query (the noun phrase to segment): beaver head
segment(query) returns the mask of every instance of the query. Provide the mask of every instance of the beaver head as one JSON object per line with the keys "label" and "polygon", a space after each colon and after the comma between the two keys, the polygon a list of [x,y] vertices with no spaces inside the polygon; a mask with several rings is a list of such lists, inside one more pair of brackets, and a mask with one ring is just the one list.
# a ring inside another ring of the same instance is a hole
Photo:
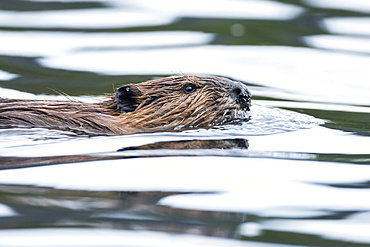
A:
{"label": "beaver head", "polygon": [[247,88],[244,84],[225,78],[214,76],[186,75],[180,76],[173,76],[149,81],[138,84],[128,84],[117,89],[114,100],[117,104],[117,108],[120,112],[123,126],[139,129],[144,132],[149,131],[186,129],[200,127],[209,127],[224,124],[229,122],[248,119],[251,103],[251,95]]}

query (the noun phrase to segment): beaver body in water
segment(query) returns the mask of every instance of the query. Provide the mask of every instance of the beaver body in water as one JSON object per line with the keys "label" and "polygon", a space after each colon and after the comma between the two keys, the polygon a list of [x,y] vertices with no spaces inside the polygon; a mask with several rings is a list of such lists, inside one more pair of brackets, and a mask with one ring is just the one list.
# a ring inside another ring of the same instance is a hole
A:
{"label": "beaver body in water", "polygon": [[97,103],[87,103],[74,100],[63,101],[47,100],[38,100],[0,99],[0,124],[4,126],[20,126],[43,127],[53,129],[72,129],[95,133],[114,134],[129,134],[147,132],[179,130],[195,128],[206,128],[234,121],[249,119],[250,104],[250,93],[244,84],[225,78],[214,76],[192,75],[181,75],[152,80],[137,84],[129,84],[118,88],[114,95],[108,95],[106,99]]}

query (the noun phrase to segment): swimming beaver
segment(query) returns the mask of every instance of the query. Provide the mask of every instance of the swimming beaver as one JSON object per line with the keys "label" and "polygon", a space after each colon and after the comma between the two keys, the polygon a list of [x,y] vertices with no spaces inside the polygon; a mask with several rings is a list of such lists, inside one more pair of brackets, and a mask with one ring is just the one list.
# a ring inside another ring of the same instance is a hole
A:
{"label": "swimming beaver", "polygon": [[87,103],[74,100],[64,101],[46,100],[34,100],[0,99],[0,125],[44,127],[55,129],[74,129],[97,133],[114,134],[130,134],[144,132],[179,130],[219,125],[233,121],[248,119],[251,104],[250,93],[244,84],[221,77],[198,75],[181,75],[152,80],[138,84],[129,84],[118,88],[114,95],[108,95],[106,99],[98,103]]}

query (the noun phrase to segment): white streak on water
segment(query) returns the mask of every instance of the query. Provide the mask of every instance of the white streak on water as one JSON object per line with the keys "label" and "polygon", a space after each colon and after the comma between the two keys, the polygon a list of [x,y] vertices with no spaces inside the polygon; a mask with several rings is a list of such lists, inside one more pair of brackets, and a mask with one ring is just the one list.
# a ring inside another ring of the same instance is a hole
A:
{"label": "white streak on water", "polygon": [[364,0],[305,0],[303,1],[312,6],[323,8],[334,9],[339,9],[351,11],[361,12],[366,13],[370,13],[370,1]]}
{"label": "white streak on water", "polygon": [[13,217],[18,215],[12,208],[6,205],[0,203],[0,220],[3,217]]}
{"label": "white streak on water", "polygon": [[148,0],[134,0],[133,4],[144,8],[148,8],[155,12],[159,12],[180,17],[216,18],[239,19],[248,19],[283,20],[292,19],[303,12],[303,9],[294,5],[286,4],[265,0],[204,0],[200,1],[196,0],[179,0],[175,1],[161,0],[154,1]]}
{"label": "white streak on water", "polygon": [[5,81],[14,79],[15,78],[19,76],[15,74],[14,74],[1,70],[0,71],[0,81],[3,80]]}
{"label": "white streak on water", "polygon": [[[35,228],[31,229],[12,229],[0,230],[0,245],[10,247],[58,247],[62,246],[67,247],[84,247],[88,246],[93,247],[116,247],[120,246],[139,247],[192,247],[196,246],[209,247],[220,247],[224,246],[233,247],[283,247],[287,245],[268,243],[260,243],[252,241],[243,241],[216,237],[202,236],[197,236],[193,234],[179,234],[159,232],[134,230],[136,231],[111,229],[87,228]],[[289,247],[295,247],[295,245],[289,245]]]}
{"label": "white streak on water", "polygon": [[[128,33],[81,33],[59,32],[44,32],[36,31],[16,32],[0,31],[1,40],[0,53],[8,55],[31,56],[44,56],[48,57],[59,56],[66,56],[83,53],[87,51],[98,54],[102,51],[107,50],[114,51],[127,49],[160,48],[164,46],[174,46],[197,45],[205,44],[210,42],[214,36],[213,34],[206,34],[201,32],[179,31],[146,32],[138,33],[134,32]],[[95,63],[104,64],[109,63],[109,61],[105,61],[99,55],[94,58]],[[128,58],[122,57],[119,59],[128,63]]]}
{"label": "white streak on water", "polygon": [[366,35],[370,35],[370,18],[366,17],[333,17],[331,18],[325,18],[325,19],[321,21],[321,26],[325,29],[332,33],[343,34],[347,34],[362,35],[362,36]]}
{"label": "white streak on water", "polygon": [[363,53],[370,53],[370,37],[350,37],[342,35],[316,35],[312,36],[307,36],[302,38],[309,46],[317,48],[334,50],[354,52]]}
{"label": "white streak on water", "polygon": [[[340,220],[336,219],[308,220],[307,219],[301,220],[271,220],[264,222],[260,226],[262,230],[279,231],[289,232],[303,234],[314,235],[322,237],[322,238],[353,242],[358,243],[370,243],[370,234],[369,236],[370,227],[368,222],[369,218],[369,213],[365,212],[366,213],[358,213],[345,219]],[[241,231],[241,235],[244,235],[244,231]]]}
{"label": "white streak on water", "polygon": [[151,26],[169,24],[174,20],[174,17],[143,10],[129,10],[114,8],[107,8],[105,9],[70,10],[37,11],[22,12],[2,11],[0,9],[0,25],[8,27],[49,28],[84,28],[88,29],[107,28],[135,27],[142,26]]}

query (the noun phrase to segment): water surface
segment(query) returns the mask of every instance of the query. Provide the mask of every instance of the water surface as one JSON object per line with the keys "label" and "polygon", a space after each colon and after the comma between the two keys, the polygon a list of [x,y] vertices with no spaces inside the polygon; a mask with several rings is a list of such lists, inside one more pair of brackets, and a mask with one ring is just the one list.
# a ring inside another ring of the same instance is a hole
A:
{"label": "water surface", "polygon": [[17,127],[0,128],[0,245],[5,246],[289,246],[369,246],[370,202],[370,138],[370,69],[370,5],[364,0],[313,0],[291,1],[287,0],[263,1],[250,0],[216,1],[117,1],[13,1],[0,1],[0,97],[31,99],[65,99],[64,93],[83,101],[94,101],[122,84],[133,83],[175,74],[209,74],[223,76],[244,82],[253,94],[252,118],[249,122],[206,129],[121,136],[97,136],[82,132]]}

